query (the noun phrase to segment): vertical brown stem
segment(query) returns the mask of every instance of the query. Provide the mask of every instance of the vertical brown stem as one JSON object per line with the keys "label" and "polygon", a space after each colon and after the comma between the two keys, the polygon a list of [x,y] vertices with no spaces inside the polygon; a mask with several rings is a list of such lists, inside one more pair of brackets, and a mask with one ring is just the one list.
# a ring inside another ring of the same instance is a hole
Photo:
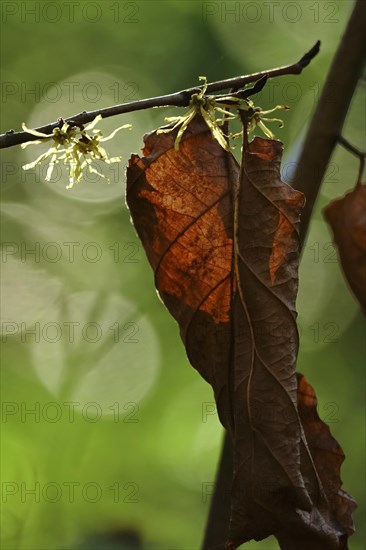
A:
{"label": "vertical brown stem", "polygon": [[208,518],[203,542],[202,546],[202,550],[224,550],[226,541],[228,536],[228,530],[230,518],[230,500],[233,466],[233,451],[231,439],[228,433],[225,432],[224,440],[218,470],[219,474],[216,481]]}
{"label": "vertical brown stem", "polygon": [[318,193],[333,151],[339,137],[359,78],[364,64],[366,51],[365,44],[366,12],[366,0],[357,0],[352,14],[333,61],[318,104],[307,133],[295,175],[293,186],[306,195],[306,203],[301,219],[300,234],[304,240]]}

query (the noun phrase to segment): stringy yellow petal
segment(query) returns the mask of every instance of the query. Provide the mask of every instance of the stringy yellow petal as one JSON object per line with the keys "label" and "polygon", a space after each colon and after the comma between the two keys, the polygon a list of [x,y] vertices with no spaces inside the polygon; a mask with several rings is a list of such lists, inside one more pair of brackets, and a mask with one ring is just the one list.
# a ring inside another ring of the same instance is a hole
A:
{"label": "stringy yellow petal", "polygon": [[118,132],[123,129],[132,129],[132,125],[130,124],[126,124],[122,126],[121,126],[116,129],[108,136],[104,138],[101,138],[100,141],[103,142],[108,141],[114,138],[114,137],[117,133]]}
{"label": "stringy yellow petal", "polygon": [[87,131],[93,129],[100,120],[102,120],[102,116],[99,114],[84,128],[84,131]]}
{"label": "stringy yellow petal", "polygon": [[47,134],[40,132],[36,130],[30,129],[24,124],[26,123],[22,123],[22,129],[26,132],[37,137],[50,138],[54,137],[51,135],[53,134]]}

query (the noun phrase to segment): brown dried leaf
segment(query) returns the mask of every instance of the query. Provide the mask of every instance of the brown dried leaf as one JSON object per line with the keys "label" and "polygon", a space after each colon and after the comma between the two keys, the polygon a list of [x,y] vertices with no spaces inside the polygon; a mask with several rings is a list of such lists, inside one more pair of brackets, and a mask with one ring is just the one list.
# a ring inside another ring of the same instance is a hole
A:
{"label": "brown dried leaf", "polygon": [[244,152],[241,169],[232,155],[219,146],[200,117],[195,117],[184,136],[178,152],[174,150],[175,133],[161,134],[152,133],[145,137],[144,157],[132,156],[127,173],[127,201],[135,226],[154,271],[156,287],[164,303],[178,323],[190,362],[213,387],[221,422],[230,433],[234,444],[234,471],[230,533],[227,548],[234,548],[251,539],[261,540],[274,532],[287,549],[295,531],[299,530],[309,538],[311,549],[322,543],[324,548],[340,549],[339,538],[345,531],[338,532],[329,518],[327,499],[315,467],[297,411],[297,382],[295,368],[298,345],[295,304],[298,282],[299,241],[298,230],[300,212],[304,202],[304,196],[281,181],[279,173],[282,144],[278,141],[255,138]]}
{"label": "brown dried leaf", "polygon": [[337,246],[340,259],[344,274],[353,292],[366,315],[366,184],[360,184],[344,196],[330,202],[328,206],[324,209],[324,214],[333,231],[334,239]]}
{"label": "brown dried leaf", "polygon": [[[329,428],[319,417],[317,411],[317,400],[314,390],[303,375],[298,372],[297,376],[298,382],[297,407],[309,449],[319,477],[326,496],[326,500],[319,501],[318,505],[311,511],[312,522],[298,522],[275,534],[283,550],[291,550],[295,548],[299,550],[323,550],[335,548],[342,550],[347,550],[347,539],[354,531],[353,521],[351,516],[356,507],[354,499],[347,493],[341,489],[340,469],[345,457],[341,447],[331,434]],[[318,533],[318,527],[322,521],[327,522]]]}

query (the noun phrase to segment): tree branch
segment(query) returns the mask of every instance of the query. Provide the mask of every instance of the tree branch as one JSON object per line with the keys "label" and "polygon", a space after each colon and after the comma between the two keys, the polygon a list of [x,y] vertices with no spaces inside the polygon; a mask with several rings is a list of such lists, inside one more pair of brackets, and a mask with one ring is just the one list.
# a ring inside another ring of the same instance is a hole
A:
{"label": "tree branch", "polygon": [[[72,122],[77,125],[90,123],[98,114],[105,118],[136,111],[156,107],[166,107],[170,106],[185,107],[189,105],[192,94],[200,91],[200,87],[193,87],[182,91],[162,96],[134,101],[113,106],[98,110],[83,112],[65,119],[66,122]],[[293,64],[285,66],[251,74],[218,81],[208,84],[207,89],[207,93],[217,92],[231,88],[239,88],[249,83],[258,81],[265,76],[271,78],[283,75],[296,74],[300,74],[302,71],[318,53],[320,48],[320,41],[318,41],[300,60]],[[35,136],[26,132],[15,132],[11,130],[0,136],[0,149],[9,147],[36,140]],[[36,128],[36,130],[43,133],[51,134],[54,128],[60,127],[60,122],[58,121]]]}
{"label": "tree branch", "polygon": [[318,104],[309,127],[297,167],[294,180],[293,187],[306,195],[306,204],[301,217],[300,233],[304,242],[305,237],[317,196],[329,162],[340,135],[358,81],[365,61],[364,31],[366,23],[366,2],[362,0],[357,0],[346,29],[334,58]]}
{"label": "tree branch", "polygon": [[[307,200],[306,206],[302,216],[300,235],[301,243],[304,243],[315,201],[319,192],[323,177],[335,145],[339,138],[346,114],[361,72],[364,59],[364,37],[366,2],[362,0],[357,0],[355,7],[335,56],[322,93],[321,97],[310,126],[296,171],[294,187],[305,193]],[[216,477],[216,483],[211,505],[203,546],[203,550],[224,550],[229,528],[230,509],[227,510],[233,475],[233,451],[232,444],[229,434],[225,433],[224,445]],[[330,92],[334,94],[334,101],[330,101]]]}

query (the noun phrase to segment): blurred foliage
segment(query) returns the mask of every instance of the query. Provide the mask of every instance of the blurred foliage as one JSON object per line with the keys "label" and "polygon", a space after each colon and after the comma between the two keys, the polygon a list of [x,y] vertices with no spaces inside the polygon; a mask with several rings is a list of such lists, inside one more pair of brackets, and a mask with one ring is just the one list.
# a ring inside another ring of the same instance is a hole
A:
{"label": "blurred foliage", "polygon": [[[124,205],[124,161],[116,169],[108,168],[112,184],[90,178],[72,190],[66,190],[67,174],[57,173],[51,182],[45,182],[46,171],[22,172],[21,165],[33,159],[18,146],[2,152],[2,423],[2,549],[54,549],[127,547],[104,545],[101,533],[138,532],[146,549],[198,549],[202,538],[222,435],[209,388],[189,365],[176,326],[156,295],[150,270]],[[352,6],[352,1],[281,2],[108,1],[96,2],[2,2],[2,132],[20,128],[23,121],[29,128],[80,112],[125,101],[172,92],[196,84],[198,75],[206,75],[210,81],[294,62],[319,39],[323,40],[320,56],[298,77],[285,76],[267,84],[257,101],[264,109],[285,102],[292,110],[284,114],[285,127],[276,134],[286,144],[284,174],[289,182],[303,136]],[[345,487],[360,503],[355,516],[357,530],[349,549],[362,550],[365,539],[365,519],[364,328],[360,310],[344,283],[320,209],[333,197],[342,194],[354,184],[358,168],[356,160],[338,146],[328,171],[312,223],[301,266],[298,306],[301,341],[299,368],[316,388],[320,413],[348,455],[341,472]],[[142,135],[162,123],[164,116],[181,113],[175,108],[134,113],[100,123],[105,135],[121,124],[133,123],[133,131],[116,137],[107,149],[111,155],[121,155],[125,161],[142,146]],[[364,150],[365,86],[360,81],[343,134],[352,143]],[[248,550],[278,548],[274,539],[248,544]]]}

